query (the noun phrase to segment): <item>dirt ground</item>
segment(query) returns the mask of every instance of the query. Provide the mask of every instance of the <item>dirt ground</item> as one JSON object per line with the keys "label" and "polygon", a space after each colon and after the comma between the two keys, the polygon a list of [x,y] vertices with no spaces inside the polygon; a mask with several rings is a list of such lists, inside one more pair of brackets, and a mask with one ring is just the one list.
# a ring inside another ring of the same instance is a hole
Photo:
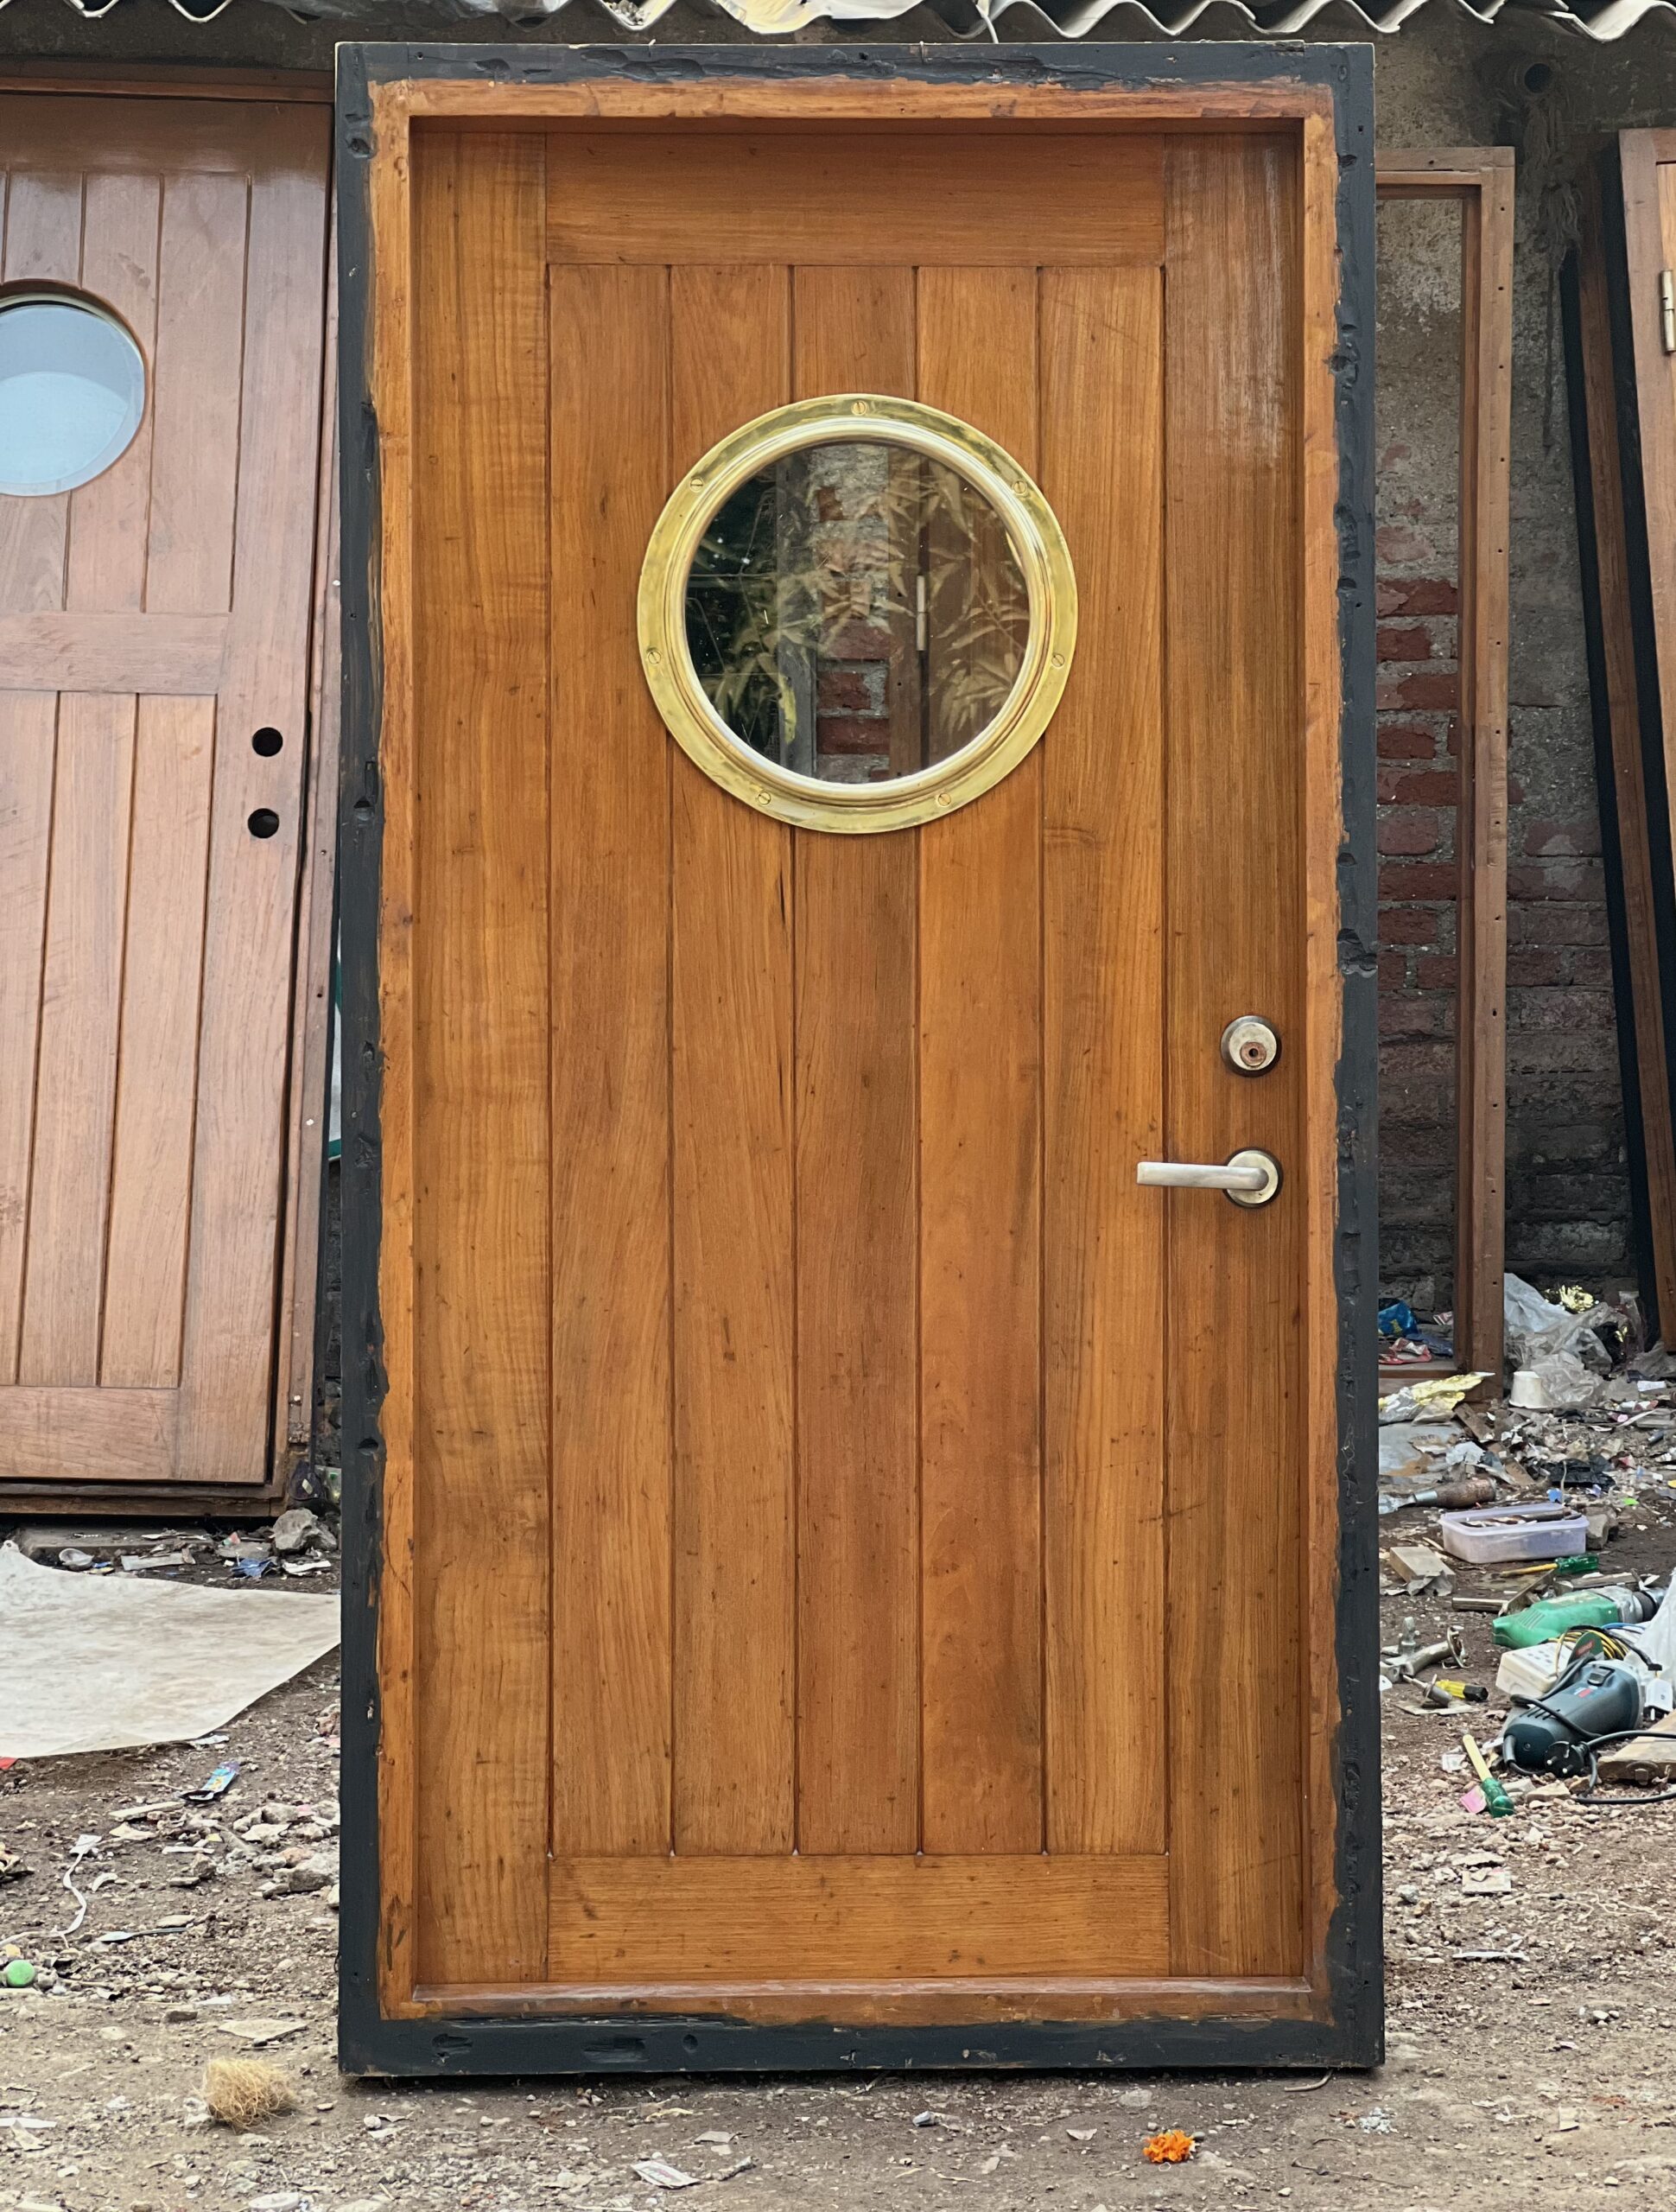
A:
{"label": "dirt ground", "polygon": [[[1466,1779],[1441,1767],[1459,1726],[1400,1685],[1385,1700],[1389,2063],[1372,2075],[948,2076],[414,2086],[341,2080],[333,2063],[334,1890],[315,1886],[336,1816],[335,1673],[325,1663],[229,1726],[225,1743],[18,1764],[0,1774],[0,1841],[34,1871],[0,1885],[0,1936],[52,1970],[39,1988],[0,1992],[0,2206],[10,2212],[175,2212],[212,2206],[267,2212],[646,2211],[679,2201],[733,2212],[945,2204],[1089,2212],[1222,2204],[1450,2212],[1464,2201],[1571,2212],[1599,2202],[1676,2206],[1676,2108],[1667,2038],[1676,2029],[1676,1806],[1592,1811],[1565,1796],[1526,1800],[1510,1821],[1469,1817],[1457,1802]],[[293,2023],[263,2050],[295,2075],[298,2108],[242,2135],[206,2117],[199,2096],[206,2059],[245,2050],[263,2024]],[[1676,1493],[1652,1484],[1610,1561],[1666,1570],[1676,1554]],[[1405,1620],[1465,1630],[1470,1675],[1493,1680],[1489,1620],[1395,1594],[1383,1601],[1387,1642]],[[1169,2126],[1198,2138],[1190,2164],[1155,2170],[1140,2155],[1147,2133]],[[240,1766],[232,1791],[211,1808],[182,1805],[180,1796],[230,1758]],[[691,2193],[652,2186],[633,2167],[658,2158],[701,2179]],[[64,1878],[85,1836],[102,1838],[73,1871],[89,1908],[78,1931]],[[273,1580],[248,1586],[250,1604],[286,1602]],[[1387,1534],[1424,1535],[1429,1516],[1409,1511]],[[283,1808],[241,1838],[261,1808]]]}

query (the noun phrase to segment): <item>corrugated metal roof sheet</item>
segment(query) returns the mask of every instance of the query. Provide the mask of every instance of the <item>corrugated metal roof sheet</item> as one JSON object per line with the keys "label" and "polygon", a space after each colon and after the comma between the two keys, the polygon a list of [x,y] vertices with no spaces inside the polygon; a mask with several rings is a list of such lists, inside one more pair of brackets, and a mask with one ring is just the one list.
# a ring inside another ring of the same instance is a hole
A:
{"label": "corrugated metal roof sheet", "polygon": [[[1453,7],[1488,25],[1501,18],[1546,21],[1604,42],[1617,40],[1648,16],[1676,16],[1676,0],[1274,0],[1274,4],[1250,5],[1244,0],[929,0],[958,35],[1025,36],[1047,29],[1073,40],[1098,31],[1117,36],[1142,24],[1173,37],[1243,35],[1287,37],[1317,26],[1348,35],[1394,33],[1426,5]],[[921,0],[708,0],[715,13],[757,35],[782,35],[822,20],[851,25],[906,16]],[[426,12],[463,18],[559,16],[572,0],[445,0]],[[626,30],[650,31],[671,10],[677,0],[595,0],[595,4]],[[361,11],[355,0],[308,0],[307,13],[352,23]],[[222,12],[232,0],[170,0],[180,14],[206,22]],[[66,0],[79,13],[93,19],[110,12],[120,0]]]}

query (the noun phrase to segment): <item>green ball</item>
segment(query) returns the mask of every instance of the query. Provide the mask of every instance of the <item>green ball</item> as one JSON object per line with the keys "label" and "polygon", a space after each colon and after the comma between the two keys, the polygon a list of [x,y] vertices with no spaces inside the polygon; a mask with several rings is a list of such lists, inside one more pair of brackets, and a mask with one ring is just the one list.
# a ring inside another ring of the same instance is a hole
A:
{"label": "green ball", "polygon": [[0,1977],[7,1987],[23,1988],[32,1986],[36,1981],[37,1969],[33,1963],[19,1957],[7,1962]]}

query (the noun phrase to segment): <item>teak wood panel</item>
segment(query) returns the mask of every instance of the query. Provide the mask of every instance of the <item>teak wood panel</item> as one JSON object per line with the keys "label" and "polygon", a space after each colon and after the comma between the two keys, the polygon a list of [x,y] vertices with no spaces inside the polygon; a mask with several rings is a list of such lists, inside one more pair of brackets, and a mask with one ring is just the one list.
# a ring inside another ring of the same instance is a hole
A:
{"label": "teak wood panel", "polygon": [[993,137],[986,130],[912,134],[829,129],[812,135],[727,130],[661,131],[606,127],[560,132],[548,142],[549,254],[554,262],[702,265],[709,261],[849,268],[916,265],[922,256],[915,211],[938,208],[938,252],[949,266],[1159,264],[1164,243],[1163,140],[1043,132],[1014,148],[1004,165],[995,162]]}
{"label": "teak wood panel", "polygon": [[[10,1484],[258,1484],[269,1475],[279,1220],[287,1142],[291,981],[300,860],[323,321],[327,143],[323,118],[297,110],[19,96],[3,99],[4,280],[85,289],[125,320],[147,363],[146,410],[132,444],[105,474],[69,495],[0,499],[0,798],[9,856],[0,959],[0,1479]],[[257,755],[251,737],[262,726],[282,732],[278,755]],[[278,817],[271,837],[246,826],[257,807]]]}
{"label": "teak wood panel", "polygon": [[[524,118],[595,111],[599,87],[470,88],[422,80],[381,94],[370,211],[381,255],[370,335],[383,460],[382,1323],[385,1349],[379,2004],[384,2016],[682,2012],[784,2022],[1228,2015],[1326,2018],[1339,1972],[1324,1947],[1336,1900],[1334,1300],[1337,682],[1329,391],[1334,142],[1305,99],[1303,129],[1176,132],[1133,166],[1157,181],[1162,239],[1152,259],[964,256],[920,210],[850,263],[755,234],[736,259],[668,228],[655,194],[594,259],[588,149]],[[789,831],[715,791],[663,734],[638,676],[632,603],[646,533],[676,476],[722,431],[784,398],[846,387],[903,392],[966,413],[1032,466],[1069,530],[1083,590],[1083,655],[1040,752],[980,804],[924,831],[848,841]],[[1138,1156],[1214,1156],[1256,1140],[1288,1155],[1288,1199],[1265,1217],[1134,1188]],[[1297,1039],[1262,1093],[1220,1067],[1215,1039],[1249,990]],[[505,974],[509,1018],[445,1033],[440,1008]],[[1039,175],[1011,86],[995,163]],[[1260,1363],[1208,1320],[1245,1305],[1267,1317]],[[492,1129],[464,1099],[465,1068],[505,1069]],[[803,130],[810,171],[842,177],[841,134]],[[628,86],[624,111],[679,117],[684,92]],[[526,1382],[547,1395],[512,1436],[498,1422]],[[531,995],[546,1007],[544,1077],[534,1063]],[[1228,729],[1263,728],[1271,740],[1226,758]],[[521,818],[488,823],[489,773]],[[464,1361],[442,1401],[435,1344]]]}
{"label": "teak wood panel", "polygon": [[911,1982],[1060,1980],[1087,1976],[1090,1962],[1108,1955],[1114,1923],[1125,1927],[1125,1961],[1138,1976],[1167,1972],[1167,1872],[1161,1857],[1086,1859],[1000,1853],[965,1856],[805,1855],[556,1860],[552,1884],[549,1967],[555,1980],[601,1987],[807,1983],[839,1986],[879,1980],[879,1961],[890,1961],[890,1978]]}

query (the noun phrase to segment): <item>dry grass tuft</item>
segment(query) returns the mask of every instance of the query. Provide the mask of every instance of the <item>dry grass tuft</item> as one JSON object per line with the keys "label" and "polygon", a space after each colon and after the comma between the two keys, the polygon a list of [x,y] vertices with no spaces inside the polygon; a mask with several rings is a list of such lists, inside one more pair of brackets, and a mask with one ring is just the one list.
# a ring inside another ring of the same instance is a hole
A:
{"label": "dry grass tuft", "polygon": [[239,2131],[253,2128],[263,2120],[295,2109],[299,2096],[291,2078],[279,2067],[257,2057],[214,2057],[206,2063],[202,2095],[213,2119]]}

